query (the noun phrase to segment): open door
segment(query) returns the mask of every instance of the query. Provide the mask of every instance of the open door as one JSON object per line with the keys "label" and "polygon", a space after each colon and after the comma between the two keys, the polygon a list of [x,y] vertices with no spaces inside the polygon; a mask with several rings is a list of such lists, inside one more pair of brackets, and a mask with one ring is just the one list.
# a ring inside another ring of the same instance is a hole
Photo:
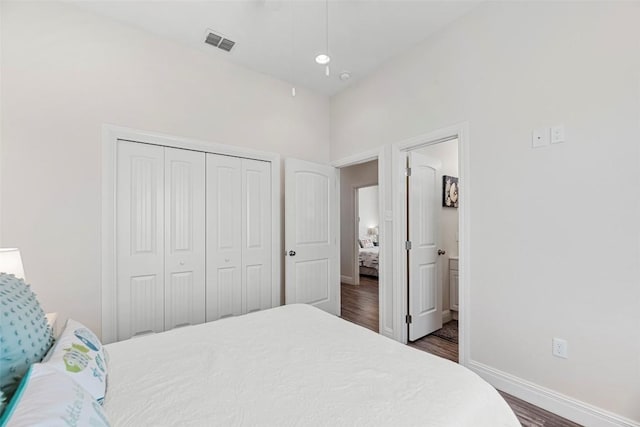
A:
{"label": "open door", "polygon": [[340,315],[339,236],[339,226],[338,221],[339,209],[337,169],[329,166],[288,158],[285,162],[285,298],[286,304],[297,303],[304,303],[313,305],[335,315]]}
{"label": "open door", "polygon": [[409,340],[413,341],[442,328],[442,299],[437,278],[437,244],[438,191],[437,172],[440,167],[440,161],[414,152],[409,152],[408,159],[410,171],[408,178],[408,209],[408,237],[410,248],[408,252],[409,273],[408,296],[408,305],[410,318],[409,329]]}

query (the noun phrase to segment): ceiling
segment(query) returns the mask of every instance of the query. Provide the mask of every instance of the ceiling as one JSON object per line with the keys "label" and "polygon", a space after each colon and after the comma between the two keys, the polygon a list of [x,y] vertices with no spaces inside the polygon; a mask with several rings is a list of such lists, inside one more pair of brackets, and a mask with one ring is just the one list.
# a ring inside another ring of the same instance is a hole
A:
{"label": "ceiling", "polygon": [[[209,55],[217,55],[237,64],[288,82],[297,87],[305,87],[326,95],[333,95],[366,76],[385,62],[405,51],[478,5],[481,0],[462,1],[402,0],[329,0],[329,30],[330,76],[326,77],[324,67],[315,63],[314,56],[326,50],[326,2],[321,0],[276,0],[194,1],[190,0],[136,1],[98,1],[77,1],[77,5],[95,12],[138,27],[157,35],[205,52]],[[237,43],[230,53],[204,43],[207,29],[212,29]],[[338,77],[342,71],[349,71],[352,77],[344,82]]]}

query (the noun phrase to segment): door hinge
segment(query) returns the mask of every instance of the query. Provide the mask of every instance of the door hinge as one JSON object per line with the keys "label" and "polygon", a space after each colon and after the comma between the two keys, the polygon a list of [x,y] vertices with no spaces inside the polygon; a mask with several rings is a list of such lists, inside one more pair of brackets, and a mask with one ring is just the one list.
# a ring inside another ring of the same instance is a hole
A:
{"label": "door hinge", "polygon": [[405,244],[405,249],[407,250],[411,250],[412,248],[412,242],[410,241],[406,241]]}
{"label": "door hinge", "polygon": [[412,322],[412,316],[409,314],[407,314],[405,319],[407,324],[411,324]]}
{"label": "door hinge", "polygon": [[411,177],[411,167],[407,167],[405,171],[405,175],[409,177],[410,175]]}

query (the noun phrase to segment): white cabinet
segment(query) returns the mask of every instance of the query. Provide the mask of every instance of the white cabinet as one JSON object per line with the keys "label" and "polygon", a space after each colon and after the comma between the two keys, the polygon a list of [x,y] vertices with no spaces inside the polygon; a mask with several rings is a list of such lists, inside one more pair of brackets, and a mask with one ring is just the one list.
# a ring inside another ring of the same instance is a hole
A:
{"label": "white cabinet", "polygon": [[272,307],[280,301],[272,273],[273,260],[272,231],[272,179],[270,162],[242,158],[119,140],[117,144],[116,165],[116,278],[115,315],[117,328],[116,339],[121,340],[142,334],[162,331]]}
{"label": "white cabinet", "polygon": [[458,262],[458,258],[451,257],[449,260],[449,277],[450,299],[450,309],[458,312],[459,290],[459,281]]}
{"label": "white cabinet", "polygon": [[208,321],[272,307],[272,294],[273,288],[271,270],[272,260],[271,247],[271,164],[267,162],[211,154],[207,154],[207,301],[206,320]]}
{"label": "white cabinet", "polygon": [[205,193],[205,154],[196,152],[119,140],[117,148],[116,219],[117,263],[117,340],[125,339],[136,335],[167,330],[181,325],[202,323],[205,318],[204,298],[205,294],[205,219],[204,215]]}

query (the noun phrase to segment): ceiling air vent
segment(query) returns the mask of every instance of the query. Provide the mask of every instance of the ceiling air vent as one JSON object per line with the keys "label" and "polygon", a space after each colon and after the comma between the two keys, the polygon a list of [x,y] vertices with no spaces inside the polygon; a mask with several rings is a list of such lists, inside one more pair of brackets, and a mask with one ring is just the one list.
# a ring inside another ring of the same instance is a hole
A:
{"label": "ceiling air vent", "polygon": [[205,43],[212,45],[221,49],[228,52],[235,46],[235,42],[228,39],[221,35],[217,34],[208,29],[206,38]]}
{"label": "ceiling air vent", "polygon": [[227,51],[227,52],[231,50],[235,44],[236,43],[226,38],[222,40],[218,46],[221,49]]}

